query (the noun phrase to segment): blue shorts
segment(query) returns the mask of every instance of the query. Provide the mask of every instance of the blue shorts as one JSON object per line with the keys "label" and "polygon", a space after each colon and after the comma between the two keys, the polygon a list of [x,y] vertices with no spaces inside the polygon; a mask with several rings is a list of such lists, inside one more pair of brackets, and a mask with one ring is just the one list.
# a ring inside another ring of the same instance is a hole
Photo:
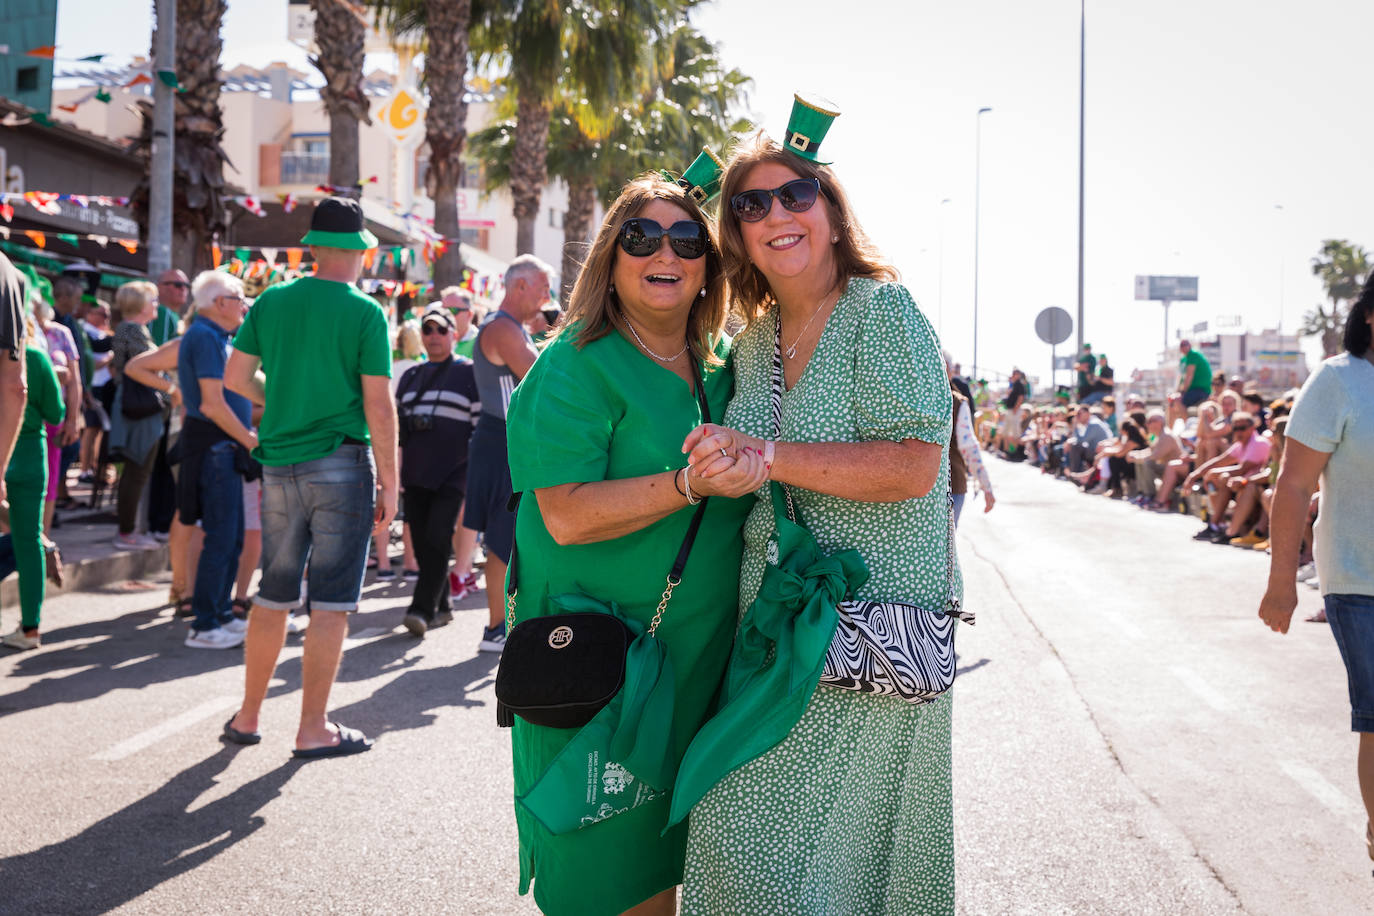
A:
{"label": "blue shorts", "polygon": [[466,528],[483,533],[485,548],[505,563],[509,563],[514,539],[515,513],[508,506],[513,492],[508,460],[505,423],[486,415],[480,418],[469,444],[466,498],[462,525]]}
{"label": "blue shorts", "polygon": [[1181,399],[1183,406],[1188,407],[1193,407],[1208,399],[1211,393],[1209,389],[1197,388],[1191,388],[1184,392]]}
{"label": "blue shorts", "polygon": [[1349,693],[1352,710],[1352,732],[1374,732],[1374,596],[1347,594],[1343,595],[1327,594],[1324,599],[1326,614],[1347,671]]}
{"label": "blue shorts", "polygon": [[355,611],[359,602],[374,518],[375,496],[375,474],[372,453],[368,446],[343,444],[330,456],[293,465],[263,468],[261,509],[263,573],[256,602],[265,608],[286,609],[300,607],[302,576],[309,562],[309,593],[312,610]]}

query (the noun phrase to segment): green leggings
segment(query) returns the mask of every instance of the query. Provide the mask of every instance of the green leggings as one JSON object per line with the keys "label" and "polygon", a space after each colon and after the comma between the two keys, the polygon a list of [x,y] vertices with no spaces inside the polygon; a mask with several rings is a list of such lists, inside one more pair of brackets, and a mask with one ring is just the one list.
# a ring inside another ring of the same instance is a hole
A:
{"label": "green leggings", "polygon": [[39,627],[45,591],[46,562],[42,536],[43,506],[47,483],[47,464],[46,443],[42,436],[32,437],[20,436],[5,477],[7,495],[10,506],[10,524],[15,560],[19,578],[19,591],[21,610],[21,626],[26,629]]}

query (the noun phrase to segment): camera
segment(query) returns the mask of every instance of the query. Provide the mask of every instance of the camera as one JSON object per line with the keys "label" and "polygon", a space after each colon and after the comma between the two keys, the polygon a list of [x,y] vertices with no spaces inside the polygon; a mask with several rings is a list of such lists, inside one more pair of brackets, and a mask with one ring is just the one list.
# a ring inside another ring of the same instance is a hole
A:
{"label": "camera", "polygon": [[398,433],[398,443],[402,448],[408,444],[411,434],[432,431],[435,418],[430,414],[406,414],[400,418]]}

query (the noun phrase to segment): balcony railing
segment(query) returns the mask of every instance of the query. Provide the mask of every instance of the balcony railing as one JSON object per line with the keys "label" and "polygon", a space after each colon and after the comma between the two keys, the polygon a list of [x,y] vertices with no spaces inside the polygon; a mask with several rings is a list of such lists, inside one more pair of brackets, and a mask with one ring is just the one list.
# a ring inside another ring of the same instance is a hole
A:
{"label": "balcony railing", "polygon": [[329,171],[329,155],[325,153],[285,152],[281,153],[281,184],[302,184],[315,185],[327,182]]}

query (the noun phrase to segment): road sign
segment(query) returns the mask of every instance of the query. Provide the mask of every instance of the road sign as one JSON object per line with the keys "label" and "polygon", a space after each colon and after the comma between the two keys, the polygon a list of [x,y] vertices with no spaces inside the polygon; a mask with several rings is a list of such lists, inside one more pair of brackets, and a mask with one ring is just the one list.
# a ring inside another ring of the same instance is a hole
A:
{"label": "road sign", "polygon": [[1056,356],[1054,359],[1054,370],[1073,370],[1077,362],[1075,356]]}
{"label": "road sign", "polygon": [[1038,336],[1045,343],[1055,345],[1062,343],[1069,338],[1073,330],[1073,320],[1067,311],[1058,307],[1048,307],[1041,311],[1035,319],[1035,329]]}
{"label": "road sign", "polygon": [[1135,299],[1151,301],[1198,301],[1198,277],[1158,276],[1146,276],[1136,275],[1135,280]]}

